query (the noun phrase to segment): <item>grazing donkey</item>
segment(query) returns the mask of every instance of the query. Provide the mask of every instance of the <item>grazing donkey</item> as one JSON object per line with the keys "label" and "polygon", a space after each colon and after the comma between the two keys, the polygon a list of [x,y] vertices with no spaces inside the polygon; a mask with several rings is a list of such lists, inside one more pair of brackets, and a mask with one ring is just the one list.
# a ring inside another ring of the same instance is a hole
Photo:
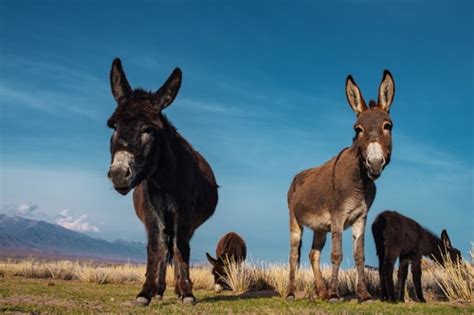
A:
{"label": "grazing donkey", "polygon": [[[423,295],[421,283],[421,260],[422,256],[427,256],[434,259],[444,265],[444,261],[443,256],[449,255],[450,259],[454,262],[461,261],[461,255],[460,251],[452,247],[447,231],[443,230],[440,238],[424,228],[413,220],[394,211],[384,211],[377,216],[372,226],[372,231],[376,245],[376,249],[379,260],[379,271],[381,286],[381,299],[393,302],[397,300],[404,301],[405,283],[407,277],[409,264],[411,263],[411,270],[417,298],[421,302],[425,302]],[[398,282],[397,284],[398,296],[395,296],[393,280],[394,263],[399,256]]]}
{"label": "grazing donkey", "polygon": [[215,282],[215,291],[219,292],[225,289],[230,291],[231,289],[224,278],[227,276],[226,267],[227,262],[242,263],[246,258],[246,243],[237,233],[231,232],[224,235],[217,244],[216,251],[216,258],[214,258],[208,253],[206,253],[207,258],[213,267],[212,272]]}
{"label": "grazing donkey", "polygon": [[113,62],[110,77],[112,93],[118,105],[115,111],[108,121],[108,126],[114,130],[110,143],[112,162],[108,175],[115,189],[124,196],[134,187],[133,198],[136,214],[145,226],[148,238],[146,280],[136,300],[138,305],[148,305],[153,296],[162,297],[165,290],[166,264],[173,259],[175,280],[175,293],[186,303],[194,303],[195,299],[192,293],[192,285],[189,274],[190,240],[195,230],[214,213],[218,198],[216,180],[210,167],[206,161],[176,130],[161,112],[174,101],[181,84],[182,74],[180,68],[176,68],[161,88],[155,92],[148,92],[141,89],[131,90],[120,61],[117,57]]}
{"label": "grazing donkey", "polygon": [[[295,272],[300,259],[300,252],[303,226],[307,226],[314,231],[312,247],[309,256],[315,279],[315,284],[319,297],[324,300],[336,301],[340,300],[338,289],[338,274],[342,256],[342,234],[344,229],[352,225],[353,245],[353,253],[357,269],[357,283],[356,292],[360,302],[372,299],[371,295],[367,292],[364,268],[364,236],[367,213],[375,197],[376,189],[374,181],[380,176],[384,168],[390,161],[392,146],[391,134],[392,124],[389,114],[395,91],[394,81],[389,71],[385,70],[379,89],[377,105],[373,100],[367,106],[358,87],[350,74],[346,80],[346,96],[351,107],[358,117],[354,126],[355,131],[352,146],[344,149],[336,156],[321,166],[305,170],[295,176],[288,192],[290,235],[290,252],[289,259],[290,269],[287,299],[295,299]],[[332,236],[332,249],[331,253],[332,275],[328,291],[324,283],[320,267],[320,253],[326,241],[326,235],[330,231]]]}

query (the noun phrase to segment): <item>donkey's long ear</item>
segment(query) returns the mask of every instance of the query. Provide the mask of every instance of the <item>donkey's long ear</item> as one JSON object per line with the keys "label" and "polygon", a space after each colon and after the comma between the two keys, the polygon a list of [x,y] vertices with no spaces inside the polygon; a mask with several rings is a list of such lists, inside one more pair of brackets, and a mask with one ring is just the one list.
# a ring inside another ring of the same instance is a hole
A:
{"label": "donkey's long ear", "polygon": [[124,72],[122,66],[121,62],[119,58],[115,58],[113,61],[111,70],[110,75],[110,81],[111,85],[112,93],[115,99],[119,104],[129,97],[132,91],[132,90],[128,82]]}
{"label": "donkey's long ear", "polygon": [[451,242],[448,235],[447,231],[444,229],[441,234],[441,239],[446,249],[450,249],[452,246],[451,247]]}
{"label": "donkey's long ear", "polygon": [[211,265],[215,265],[217,262],[217,260],[213,258],[210,254],[206,252],[206,256],[208,260],[211,264]]}
{"label": "donkey's long ear", "polygon": [[390,111],[390,107],[393,101],[394,96],[395,92],[395,86],[393,78],[391,74],[388,70],[384,70],[383,77],[379,88],[378,101],[378,106],[388,112]]}
{"label": "donkey's long ear", "polygon": [[180,88],[182,79],[182,72],[180,68],[175,68],[167,80],[163,85],[154,95],[154,105],[158,108],[156,109],[162,110],[171,104],[175,98]]}
{"label": "donkey's long ear", "polygon": [[367,109],[367,106],[357,85],[354,81],[351,75],[349,75],[346,80],[346,96],[349,103],[351,107],[358,117],[358,115],[360,115],[363,111]]}

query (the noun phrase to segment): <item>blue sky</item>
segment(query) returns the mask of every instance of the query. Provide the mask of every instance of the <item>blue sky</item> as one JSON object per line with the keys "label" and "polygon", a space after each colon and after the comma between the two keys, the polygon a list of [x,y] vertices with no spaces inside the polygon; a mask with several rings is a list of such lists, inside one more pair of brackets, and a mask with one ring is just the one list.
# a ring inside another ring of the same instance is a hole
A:
{"label": "blue sky", "polygon": [[[108,79],[112,59],[119,55],[132,86],[157,90],[175,66],[180,66],[185,74],[177,100],[165,112],[182,134],[211,164],[221,187],[219,204],[214,216],[197,231],[192,241],[192,256],[200,261],[206,251],[213,251],[220,235],[232,230],[245,236],[253,260],[286,261],[289,249],[286,193],[293,176],[301,170],[322,164],[352,142],[354,116],[345,99],[344,86],[346,76],[352,73],[366,99],[375,98],[383,69],[388,68],[394,76],[397,90],[392,108],[394,150],[391,163],[377,182],[378,193],[369,215],[368,224],[384,209],[397,210],[419,221],[437,234],[446,227],[453,243],[466,255],[474,240],[473,163],[473,5],[471,1],[355,1],[312,2],[229,2],[206,1],[198,5],[191,2],[144,2],[135,4],[83,1],[0,1],[0,91],[1,169],[0,203],[3,211],[52,221],[65,220],[94,236],[109,239],[145,240],[145,233],[132,208],[131,196],[123,197],[114,191],[106,176],[110,160],[108,144],[111,133],[105,124],[115,106]],[[376,265],[375,251],[371,234],[368,229],[366,244],[367,264]],[[344,236],[344,267],[353,264],[349,231]],[[312,232],[306,229],[303,245],[303,262],[307,262]],[[323,262],[329,262],[330,241],[323,251]]]}

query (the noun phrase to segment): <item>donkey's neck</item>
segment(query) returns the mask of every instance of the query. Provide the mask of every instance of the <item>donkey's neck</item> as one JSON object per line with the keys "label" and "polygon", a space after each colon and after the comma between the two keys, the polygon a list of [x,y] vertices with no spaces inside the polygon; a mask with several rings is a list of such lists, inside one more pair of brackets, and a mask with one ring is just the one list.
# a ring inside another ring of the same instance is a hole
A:
{"label": "donkey's neck", "polygon": [[368,177],[366,169],[360,159],[356,147],[352,146],[342,150],[334,160],[333,169],[333,182],[334,190],[338,191],[343,190],[352,189],[355,191],[363,191],[367,185],[373,185],[373,181]]}
{"label": "donkey's neck", "polygon": [[152,173],[148,179],[149,182],[162,189],[166,189],[178,185],[177,181],[178,175],[178,169],[184,165],[179,165],[185,163],[190,160],[190,156],[187,151],[185,140],[173,129],[168,129],[163,131],[158,144],[158,149],[155,158],[155,164]]}
{"label": "donkey's neck", "polygon": [[442,259],[441,258],[440,251],[439,245],[440,247],[441,242],[440,238],[435,235],[431,232],[423,228],[421,238],[420,240],[421,254],[427,256],[433,256],[438,260]]}

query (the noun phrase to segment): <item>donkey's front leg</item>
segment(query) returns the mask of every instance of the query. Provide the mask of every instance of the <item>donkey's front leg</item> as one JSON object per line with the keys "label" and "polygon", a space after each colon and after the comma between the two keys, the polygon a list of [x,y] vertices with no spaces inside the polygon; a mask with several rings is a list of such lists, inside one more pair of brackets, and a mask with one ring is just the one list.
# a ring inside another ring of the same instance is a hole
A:
{"label": "donkey's front leg", "polygon": [[138,295],[136,299],[136,303],[141,306],[146,306],[150,303],[151,299],[157,292],[157,283],[156,279],[159,259],[158,254],[158,227],[154,224],[147,227],[148,233],[147,256],[146,279],[144,283],[141,291]]}
{"label": "donkey's front leg", "polygon": [[418,257],[413,260],[411,267],[411,269],[413,281],[415,288],[415,292],[418,299],[418,302],[424,303],[427,301],[424,299],[421,280],[422,273],[421,264],[421,257]]}
{"label": "donkey's front leg", "polygon": [[343,255],[342,250],[342,239],[343,227],[341,223],[339,226],[336,222],[332,224],[332,245],[331,254],[332,270],[332,274],[329,287],[329,301],[332,302],[340,301],[340,298],[338,288],[338,276],[339,270]]}
{"label": "donkey's front leg", "polygon": [[353,248],[353,254],[356,265],[357,273],[357,280],[356,293],[358,297],[359,302],[363,302],[372,299],[372,296],[367,292],[365,270],[364,239],[365,230],[366,222],[366,216],[362,216],[355,221],[352,226]]}
{"label": "donkey's front leg", "polygon": [[189,269],[190,251],[190,247],[189,243],[190,239],[190,235],[189,228],[185,227],[181,227],[177,226],[176,232],[174,250],[174,258],[175,264],[174,268],[178,268],[177,275],[178,273],[178,289],[183,302],[183,303],[188,304],[194,304],[196,300],[192,292],[192,283],[190,279]]}
{"label": "donkey's front leg", "polygon": [[168,245],[166,242],[167,235],[164,232],[164,225],[162,230],[160,229],[159,241],[158,246],[158,265],[157,270],[158,274],[157,279],[157,285],[156,296],[158,299],[162,299],[164,292],[166,288],[166,276],[168,257],[169,254]]}

